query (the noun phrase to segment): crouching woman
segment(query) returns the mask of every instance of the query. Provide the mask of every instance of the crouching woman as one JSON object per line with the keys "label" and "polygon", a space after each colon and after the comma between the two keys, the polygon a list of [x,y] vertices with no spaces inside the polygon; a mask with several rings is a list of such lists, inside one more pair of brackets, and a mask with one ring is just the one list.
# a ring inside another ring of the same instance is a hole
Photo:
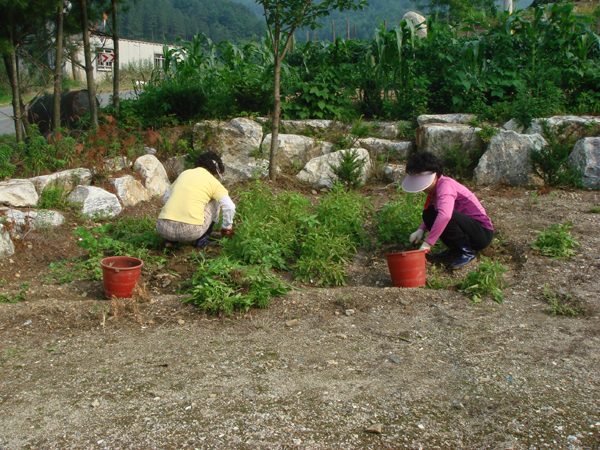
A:
{"label": "crouching woman", "polygon": [[423,221],[418,230],[411,234],[410,239],[411,244],[417,244],[423,239],[425,232],[429,232],[420,249],[429,249],[440,239],[447,246],[448,250],[434,256],[443,257],[456,254],[457,258],[451,265],[451,270],[466,266],[475,260],[474,250],[481,250],[489,246],[493,238],[494,230],[491,221],[482,205],[473,193],[464,186],[453,179],[443,175],[443,164],[439,158],[429,152],[421,152],[413,155],[407,163],[406,169],[407,177],[403,180],[402,189],[410,193],[424,192],[428,194],[422,216]]}
{"label": "crouching woman", "polygon": [[235,212],[235,206],[229,195],[227,190],[221,183],[218,178],[222,179],[225,168],[221,159],[215,152],[206,152],[199,156],[193,169],[183,171],[171,186],[164,197],[165,204],[158,217],[156,225],[157,232],[168,242],[194,242],[196,247],[203,247],[209,244],[209,238],[215,224],[219,222],[219,213],[221,209],[223,216],[221,231],[222,236],[231,234],[233,220]]}

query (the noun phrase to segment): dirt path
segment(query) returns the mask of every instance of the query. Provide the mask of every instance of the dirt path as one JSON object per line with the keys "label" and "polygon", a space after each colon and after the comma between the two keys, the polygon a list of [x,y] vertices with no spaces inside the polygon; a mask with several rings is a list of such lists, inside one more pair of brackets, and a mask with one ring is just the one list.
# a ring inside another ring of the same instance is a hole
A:
{"label": "dirt path", "polygon": [[[149,275],[150,300],[139,305],[139,316],[123,310],[121,317],[106,316],[99,283],[46,286],[34,270],[41,259],[24,248],[0,268],[9,288],[18,284],[12,277],[20,261],[29,259],[29,270],[19,265],[19,283],[30,278],[35,295],[20,303],[0,305],[0,449],[125,449],[252,449],[256,448],[353,449],[600,449],[600,215],[588,213],[591,207],[600,205],[599,192],[555,192],[555,196],[519,191],[485,190],[478,193],[499,231],[499,244],[490,251],[508,266],[503,304],[487,298],[475,305],[466,294],[451,290],[401,289],[392,287],[382,254],[360,254],[353,265],[350,286],[336,289],[307,288],[274,300],[270,308],[230,318],[210,318],[181,303],[170,287],[160,288],[155,274]],[[528,245],[535,240],[534,230],[573,219],[573,233],[581,244],[574,259],[551,261],[532,252]],[[560,295],[571,295],[583,303],[589,314],[583,317],[552,316],[541,294],[545,285]],[[472,267],[445,277],[463,277]]]}

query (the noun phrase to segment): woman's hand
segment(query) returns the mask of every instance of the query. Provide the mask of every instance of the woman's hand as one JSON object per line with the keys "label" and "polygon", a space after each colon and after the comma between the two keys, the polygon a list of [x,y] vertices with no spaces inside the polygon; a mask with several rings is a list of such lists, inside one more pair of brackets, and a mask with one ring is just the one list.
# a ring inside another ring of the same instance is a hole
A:
{"label": "woman's hand", "polygon": [[222,236],[230,236],[234,234],[232,229],[230,228],[222,228],[220,231]]}
{"label": "woman's hand", "polygon": [[409,242],[413,245],[415,245],[423,239],[424,234],[424,230],[420,229],[418,229],[418,230],[411,234],[409,238]]}

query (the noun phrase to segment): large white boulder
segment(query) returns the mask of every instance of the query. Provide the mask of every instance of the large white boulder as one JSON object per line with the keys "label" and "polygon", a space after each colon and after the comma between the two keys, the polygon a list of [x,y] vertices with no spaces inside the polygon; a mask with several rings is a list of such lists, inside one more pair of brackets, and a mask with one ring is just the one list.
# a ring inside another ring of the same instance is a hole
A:
{"label": "large white boulder", "polygon": [[580,174],[582,185],[588,188],[596,189],[600,188],[600,137],[593,137],[579,140],[575,145],[568,159],[568,165]]}
{"label": "large white boulder", "polygon": [[548,145],[541,135],[537,134],[530,135],[520,134],[513,131],[501,131],[491,138],[486,151],[481,158],[473,173],[476,184],[485,185],[504,183],[511,185],[534,185],[538,183],[532,173],[530,157],[533,149],[539,150]]}
{"label": "large white boulder", "polygon": [[263,138],[263,133],[262,126],[258,123],[252,120],[244,118],[236,118],[227,123],[215,121],[206,121],[195,125],[193,129],[193,148],[196,150],[201,149],[207,151],[213,151],[220,155],[229,154],[233,155],[240,154],[248,155],[259,148]]}
{"label": "large white boulder", "polygon": [[34,185],[31,181],[23,179],[11,179],[11,180],[0,182],[0,204],[2,204],[14,207],[28,207],[35,206],[39,200],[39,196]]}
{"label": "large white boulder", "polygon": [[4,226],[0,224],[0,259],[3,259],[14,254],[15,250],[14,244],[11,239],[9,232],[5,228]]}
{"label": "large white boulder", "polygon": [[406,20],[412,22],[415,28],[419,27],[416,32],[417,36],[421,38],[427,37],[427,19],[420,14],[412,11],[408,11],[410,12],[405,13],[401,20]]}
{"label": "large white boulder", "polygon": [[78,168],[58,172],[53,174],[34,177],[29,179],[34,185],[37,192],[40,196],[42,192],[46,187],[59,187],[63,189],[68,193],[72,191],[77,185],[90,185],[92,180],[92,173],[89,169],[83,168]]}
{"label": "large white boulder", "polygon": [[363,164],[361,172],[361,180],[364,184],[367,180],[371,169],[371,161],[368,152],[362,148],[354,149],[342,150],[311,159],[300,172],[297,176],[298,179],[319,186],[325,186],[329,188],[333,187],[334,182],[337,178],[331,167],[339,165],[342,159],[344,153],[352,150],[356,150],[359,158],[363,160]]}
{"label": "large white boulder", "polygon": [[465,114],[458,113],[454,114],[441,114],[425,115],[421,115],[417,117],[417,122],[419,126],[427,124],[438,123],[456,123],[467,124],[476,117],[474,114]]}
{"label": "large white boulder", "polygon": [[251,179],[263,179],[268,177],[269,173],[269,164],[268,160],[241,155],[234,156],[232,155],[226,154],[221,158],[226,168],[223,178],[223,183],[233,183]]}
{"label": "large white boulder", "polygon": [[55,227],[62,225],[65,221],[65,217],[59,212],[48,210],[34,210],[26,212],[23,212],[19,210],[6,208],[0,208],[0,214],[11,224],[11,228],[17,232],[22,233],[28,230],[39,229],[43,229]]}
{"label": "large white boulder", "polygon": [[561,132],[561,134],[568,136],[578,136],[586,134],[590,127],[596,126],[600,125],[600,117],[596,116],[554,116],[549,118],[539,118],[533,119],[529,127],[526,129],[516,120],[512,119],[503,125],[506,130],[514,131],[523,134],[544,134],[544,126],[552,132]]}
{"label": "large white boulder", "polygon": [[[304,166],[308,161],[315,157],[330,153],[333,146],[333,144],[305,136],[290,134],[278,134],[277,161],[277,166],[286,168],[299,167]],[[265,138],[263,144],[263,149],[267,152],[270,150],[272,135],[268,134]]]}
{"label": "large white boulder", "polygon": [[81,213],[91,218],[98,216],[103,217],[113,217],[117,215],[121,212],[122,208],[117,196],[100,188],[92,186],[77,186],[66,199],[73,204],[81,204],[82,209]]}
{"label": "large white boulder", "polygon": [[392,160],[403,160],[407,159],[413,149],[413,143],[410,141],[398,141],[376,138],[363,138],[358,140],[358,144],[362,147],[368,150],[372,158],[375,157],[384,156]]}
{"label": "large white boulder", "polygon": [[165,169],[161,162],[154,155],[149,154],[139,157],[134,163],[133,168],[145,178],[145,187],[152,196],[160,196],[164,195],[170,185],[170,182]]}
{"label": "large white boulder", "polygon": [[117,197],[125,207],[135,206],[137,204],[143,201],[147,201],[151,199],[150,192],[138,181],[130,175],[118,178],[110,178],[109,183],[115,188]]}
{"label": "large white boulder", "polygon": [[450,150],[456,150],[466,154],[476,154],[481,152],[484,147],[484,141],[475,133],[479,130],[466,124],[447,123],[445,124],[435,123],[419,126],[415,133],[417,146],[420,152],[430,152],[443,159]]}

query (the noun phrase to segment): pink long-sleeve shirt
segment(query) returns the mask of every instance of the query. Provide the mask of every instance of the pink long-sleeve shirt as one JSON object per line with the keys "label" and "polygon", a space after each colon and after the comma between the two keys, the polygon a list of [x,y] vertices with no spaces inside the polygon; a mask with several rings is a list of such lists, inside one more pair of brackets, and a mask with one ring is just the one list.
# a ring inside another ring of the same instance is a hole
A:
{"label": "pink long-sleeve shirt", "polygon": [[[464,186],[453,179],[442,175],[438,179],[434,190],[430,195],[430,202],[438,212],[437,217],[425,241],[432,246],[436,243],[438,239],[445,229],[452,217],[453,211],[457,211],[466,215],[480,222],[485,229],[494,230],[493,226],[483,207],[475,195]],[[427,232],[426,223],[422,223],[419,228]]]}

